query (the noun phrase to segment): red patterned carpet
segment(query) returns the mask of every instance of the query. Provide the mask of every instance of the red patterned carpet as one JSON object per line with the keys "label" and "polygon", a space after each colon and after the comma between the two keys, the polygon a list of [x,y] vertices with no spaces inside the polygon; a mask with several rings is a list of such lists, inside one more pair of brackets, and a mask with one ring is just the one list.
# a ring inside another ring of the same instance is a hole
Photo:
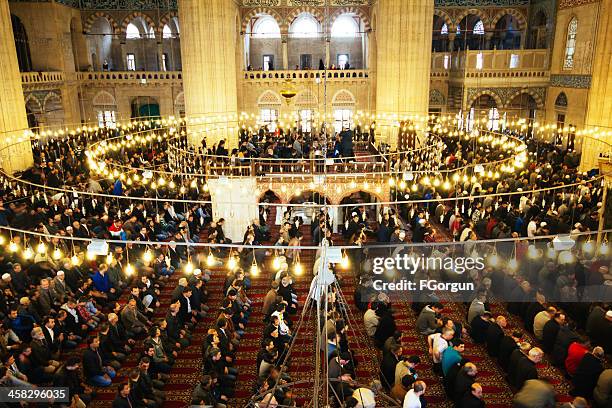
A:
{"label": "red patterned carpet", "polygon": [[[236,366],[239,370],[239,374],[235,397],[227,405],[232,408],[245,407],[253,394],[256,378],[255,365],[264,327],[261,311],[262,301],[271,281],[271,257],[268,257],[259,276],[253,277],[249,297],[254,301],[250,318],[236,357]],[[165,389],[168,397],[163,407],[176,408],[188,406],[194,386],[201,376],[202,357],[201,346],[216,313],[209,313],[208,317],[199,323],[193,334],[192,344],[180,353]],[[418,334],[415,328],[416,316],[408,303],[394,303],[397,328],[403,332],[404,354],[409,355],[419,355],[422,361],[418,368],[419,375],[428,385],[426,396],[430,407],[453,407],[445,395],[441,380],[432,370],[425,337]],[[362,316],[353,303],[355,284],[352,274],[347,271],[341,273],[341,284],[342,294],[349,304],[350,318],[349,342],[358,362],[357,381],[366,385],[372,379],[378,379],[380,352],[374,348],[365,334]],[[293,347],[288,372],[293,381],[305,380],[291,389],[296,396],[297,406],[307,406],[312,399],[315,358],[315,317],[311,314],[304,322]],[[477,379],[483,386],[487,408],[510,408],[513,394],[499,366],[488,357],[484,348],[475,344],[466,336],[466,350],[464,355],[479,367]],[[556,388],[561,403],[571,400],[568,394],[570,388],[562,373],[545,361],[537,367],[540,377],[548,379]],[[221,304],[226,268],[222,266],[212,269],[212,277],[207,286],[210,296],[208,303],[212,311]],[[303,275],[296,278],[295,287],[299,295],[300,304],[303,305],[310,285],[314,253],[302,252],[301,259],[304,269]],[[158,318],[164,317],[169,306],[171,293],[180,277],[178,271],[163,290],[160,300],[162,304],[156,314]],[[109,407],[116,394],[116,386],[100,390],[90,407]],[[460,303],[446,303],[444,313],[465,325],[466,307]],[[501,304],[493,304],[493,313],[508,316],[509,330],[519,329],[536,345],[535,341],[515,318],[509,315]],[[140,346],[132,352],[114,382],[118,384],[135,365],[141,350]],[[310,226],[302,226],[304,244],[310,244]],[[272,236],[277,237],[278,226],[271,225]],[[269,216],[270,221],[274,220],[275,210]]]}

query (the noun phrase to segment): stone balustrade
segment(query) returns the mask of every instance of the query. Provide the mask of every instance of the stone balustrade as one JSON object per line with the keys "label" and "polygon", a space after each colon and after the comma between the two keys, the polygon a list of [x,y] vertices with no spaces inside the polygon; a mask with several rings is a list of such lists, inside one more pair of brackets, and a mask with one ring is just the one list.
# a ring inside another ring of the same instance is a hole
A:
{"label": "stone balustrade", "polygon": [[22,85],[35,85],[39,84],[60,83],[65,81],[65,76],[64,72],[22,72],[21,75]]}
{"label": "stone balustrade", "polygon": [[363,82],[368,81],[370,75],[369,70],[356,70],[351,69],[347,70],[286,70],[264,71],[243,71],[243,78],[245,82],[268,82],[285,81],[289,80],[297,82],[308,81],[314,81],[326,79],[330,81],[343,81],[347,82],[352,81]]}
{"label": "stone balustrade", "polygon": [[103,71],[101,72],[81,72],[77,73],[77,79],[82,82],[103,82],[126,83],[138,83],[145,84],[150,82],[155,83],[166,82],[182,82],[182,71]]}

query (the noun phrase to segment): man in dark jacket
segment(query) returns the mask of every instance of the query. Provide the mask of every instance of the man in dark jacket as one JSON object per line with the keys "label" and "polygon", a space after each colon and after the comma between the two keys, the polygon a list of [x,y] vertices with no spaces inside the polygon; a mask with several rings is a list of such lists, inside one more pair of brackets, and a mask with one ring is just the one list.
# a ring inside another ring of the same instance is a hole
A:
{"label": "man in dark jacket", "polygon": [[395,372],[397,364],[400,360],[402,355],[402,347],[399,345],[393,345],[389,351],[384,353],[383,360],[381,366],[381,383],[386,389],[390,389],[394,386]]}
{"label": "man in dark jacket", "polygon": [[507,327],[507,322],[504,316],[498,316],[495,321],[495,322],[490,325],[487,330],[486,342],[488,354],[493,357],[497,357],[499,353],[500,344],[502,339],[504,336],[503,328]]}
{"label": "man in dark jacket", "polygon": [[472,384],[475,382],[475,378],[477,373],[477,367],[472,363],[466,363],[457,375],[454,385],[453,396],[455,403],[459,406],[465,395],[471,391]]}
{"label": "man in dark jacket", "polygon": [[482,386],[478,383],[473,383],[470,388],[470,392],[466,394],[460,402],[459,407],[464,408],[485,408],[485,402],[483,401],[483,397]]}
{"label": "man in dark jacket", "polygon": [[112,404],[112,408],[133,408],[137,406],[135,401],[131,398],[131,387],[129,382],[123,382],[118,387],[118,393]]}
{"label": "man in dark jacket", "polygon": [[585,354],[579,363],[572,381],[574,388],[572,392],[572,395],[580,396],[588,399],[592,398],[593,391],[597,383],[599,377],[603,370],[604,349],[598,346],[594,348],[592,352]]}
{"label": "man in dark jacket", "polygon": [[506,371],[507,371],[510,361],[510,357],[513,351],[519,348],[519,345],[521,341],[522,334],[518,331],[514,331],[511,335],[505,335],[502,339],[499,346],[498,360],[501,367]]}
{"label": "man in dark jacket", "polygon": [[480,315],[475,316],[470,323],[470,327],[469,332],[471,336],[475,343],[480,344],[485,343],[487,337],[487,333],[488,329],[491,324],[491,315],[488,311]]}
{"label": "man in dark jacket", "polygon": [[536,368],[536,364],[540,363],[543,357],[543,353],[541,349],[534,347],[529,352],[526,358],[522,358],[519,360],[514,372],[510,373],[510,379],[512,384],[516,389],[520,389],[527,380],[538,379],[538,373]]}
{"label": "man in dark jacket", "polygon": [[543,328],[542,341],[542,346],[545,352],[550,353],[552,352],[559,330],[560,326],[565,324],[565,313],[556,313],[554,317],[547,322],[546,323]]}
{"label": "man in dark jacket", "polygon": [[568,349],[571,344],[572,343],[580,340],[580,336],[573,330],[573,326],[569,324],[561,326],[557,335],[553,348],[552,356],[553,360],[553,364],[558,367],[563,367],[568,353]]}
{"label": "man in dark jacket", "polygon": [[99,352],[100,341],[98,337],[96,336],[90,338],[88,348],[84,351],[82,360],[83,362],[83,370],[86,381],[94,386],[105,387],[110,386],[115,375],[115,371],[111,367],[103,366],[102,358]]}

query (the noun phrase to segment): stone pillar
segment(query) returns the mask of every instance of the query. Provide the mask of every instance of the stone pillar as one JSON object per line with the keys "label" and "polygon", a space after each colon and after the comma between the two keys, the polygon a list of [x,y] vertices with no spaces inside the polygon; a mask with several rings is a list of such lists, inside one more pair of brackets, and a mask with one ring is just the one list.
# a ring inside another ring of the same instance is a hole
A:
{"label": "stone pillar", "polygon": [[286,35],[282,35],[281,39],[282,45],[282,62],[283,70],[288,70],[289,68],[288,53],[288,36]]}
{"label": "stone pillar", "polygon": [[448,37],[448,50],[449,52],[453,52],[454,48],[454,41],[456,37],[456,33],[449,32]]}
{"label": "stone pillar", "polygon": [[486,32],[485,35],[485,49],[488,50],[492,49],[491,44],[494,33],[492,32]]}
{"label": "stone pillar", "polygon": [[612,70],[610,66],[612,55],[612,26],[612,4],[608,1],[604,1],[600,3],[600,12],[593,59],[592,82],[589,90],[586,123],[587,127],[599,127],[602,132],[606,132],[606,135],[601,135],[598,140],[591,138],[585,138],[582,145],[582,153],[580,171],[587,171],[598,166],[598,157],[601,152],[610,152],[612,143],[612,137],[610,133],[612,129]]}
{"label": "stone pillar", "polygon": [[[158,67],[158,71],[164,71],[163,62],[163,55],[164,53],[162,40],[160,40],[157,44],[157,51]],[[166,70],[168,70],[168,66],[166,66]]]}
{"label": "stone pillar", "polygon": [[418,116],[422,117],[428,113],[432,39],[430,28],[424,31],[423,27],[430,27],[433,18],[434,0],[379,0],[377,4],[377,21],[381,22],[377,27],[377,83],[376,106],[378,114],[394,115],[387,119],[377,119],[377,127],[381,133],[380,140],[390,144],[392,149],[397,148],[398,130],[393,124],[403,119]]}
{"label": "stone pillar", "polygon": [[326,37],[325,42],[325,65],[328,70],[331,66],[330,55],[330,38],[328,37]]}
{"label": "stone pillar", "polygon": [[237,121],[237,91],[236,50],[239,33],[237,26],[238,12],[235,2],[231,0],[179,0],[178,7],[181,24],[181,55],[186,114],[188,121],[190,135],[187,139],[195,146],[200,146],[203,135],[197,132],[207,131],[207,146],[211,147],[222,139],[226,139],[226,147],[237,147],[238,140]]}
{"label": "stone pillar", "polygon": [[0,157],[2,168],[9,173],[24,170],[33,165],[33,157],[29,138],[25,138],[24,132],[28,127],[24,98],[13,34],[8,0],[0,0]]}
{"label": "stone pillar", "polygon": [[120,42],[121,56],[122,62],[120,66],[121,67],[123,68],[123,71],[127,71],[128,70],[127,61],[127,55],[126,44],[125,39]]}

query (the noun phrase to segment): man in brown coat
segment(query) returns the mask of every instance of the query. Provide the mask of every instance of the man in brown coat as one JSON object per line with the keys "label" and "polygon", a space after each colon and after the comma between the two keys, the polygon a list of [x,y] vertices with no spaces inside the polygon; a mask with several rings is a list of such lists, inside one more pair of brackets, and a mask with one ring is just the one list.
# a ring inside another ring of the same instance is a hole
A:
{"label": "man in brown coat", "polygon": [[267,319],[271,313],[275,310],[274,308],[276,301],[277,294],[279,286],[279,284],[277,281],[273,281],[270,289],[267,293],[264,299],[262,310],[263,316]]}

